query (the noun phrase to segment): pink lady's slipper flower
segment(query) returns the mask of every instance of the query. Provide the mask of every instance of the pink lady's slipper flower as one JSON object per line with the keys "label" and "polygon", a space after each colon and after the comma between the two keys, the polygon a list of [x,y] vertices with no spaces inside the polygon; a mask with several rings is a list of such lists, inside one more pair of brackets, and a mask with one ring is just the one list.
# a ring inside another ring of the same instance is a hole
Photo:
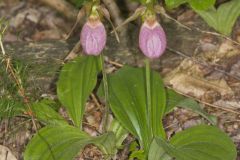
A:
{"label": "pink lady's slipper flower", "polygon": [[84,25],[81,32],[80,38],[80,42],[83,48],[85,54],[90,55],[95,55],[95,56],[99,55],[104,48],[106,43],[106,31],[104,26],[100,20],[99,17],[93,16],[92,17],[90,16],[88,20]]}
{"label": "pink lady's slipper flower", "polygon": [[164,31],[160,24],[154,19],[155,20],[147,20],[142,24],[139,36],[139,46],[144,55],[148,57],[149,58],[157,58],[161,56],[164,52],[166,48],[166,36]]}

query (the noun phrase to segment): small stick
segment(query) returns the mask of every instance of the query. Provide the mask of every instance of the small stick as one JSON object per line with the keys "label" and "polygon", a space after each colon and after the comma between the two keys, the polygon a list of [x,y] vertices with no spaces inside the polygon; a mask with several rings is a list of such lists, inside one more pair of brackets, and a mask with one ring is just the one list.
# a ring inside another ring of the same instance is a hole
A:
{"label": "small stick", "polygon": [[71,30],[65,38],[65,40],[69,39],[72,34],[73,33],[75,29],[78,25],[81,20],[86,14],[86,12],[85,7],[82,7],[79,12],[77,16],[77,18],[75,22],[75,23],[71,29]]}
{"label": "small stick", "polygon": [[215,32],[205,31],[200,29],[200,28],[195,27],[192,29],[194,29],[202,33],[209,34],[220,37],[224,38],[234,43],[235,44],[240,45],[240,43],[232,39],[225,35]]}
{"label": "small stick", "polygon": [[240,115],[240,112],[236,111],[232,109],[225,108],[220,106],[211,104],[207,102],[205,102],[192,96],[190,96],[181,92],[174,90],[175,89],[169,86],[165,86],[168,88],[172,89],[179,94],[180,94],[186,97],[191,98],[199,102],[200,103],[204,104],[211,107],[216,108],[229,112],[239,115]]}
{"label": "small stick", "polygon": [[119,25],[110,33],[113,33],[115,31],[119,30],[119,29],[130,22],[135,20],[136,19],[145,12],[146,8],[147,7],[141,7],[137,9],[136,10],[133,15],[132,15]]}
{"label": "small stick", "polygon": [[64,60],[65,62],[73,59],[78,56],[76,55],[81,51],[82,47],[81,49],[81,44],[80,39],[75,45],[73,48],[68,54],[65,58]]}
{"label": "small stick", "polygon": [[96,105],[99,110],[101,110],[101,106],[102,107],[100,103],[98,101],[96,97],[92,92],[91,95],[90,95],[93,101]]}
{"label": "small stick", "polygon": [[176,20],[167,14],[165,10],[162,6],[158,5],[156,5],[155,4],[154,9],[156,13],[164,15],[165,17],[173,21],[179,25],[180,26],[188,30],[193,30],[191,28],[181,23],[177,20]]}
{"label": "small stick", "polygon": [[116,33],[115,26],[113,24],[112,20],[111,20],[109,12],[105,7],[101,5],[101,6],[98,7],[98,11],[107,19],[111,26],[114,30],[114,32],[117,42],[120,43],[120,39],[117,32]]}
{"label": "small stick", "polygon": [[111,60],[107,60],[108,63],[113,65],[117,67],[121,67],[120,68],[124,66],[124,65],[117,62]]}

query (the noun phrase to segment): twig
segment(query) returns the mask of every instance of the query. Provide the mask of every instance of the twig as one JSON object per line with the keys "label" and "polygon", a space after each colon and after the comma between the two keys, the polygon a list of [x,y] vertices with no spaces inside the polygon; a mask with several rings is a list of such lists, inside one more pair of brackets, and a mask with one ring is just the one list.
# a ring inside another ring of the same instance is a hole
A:
{"label": "twig", "polygon": [[65,56],[64,62],[74,59],[76,56],[77,58],[77,54],[81,52],[81,44],[80,39],[74,46],[72,50],[70,51],[66,57]]}
{"label": "twig", "polygon": [[159,5],[155,5],[154,8],[155,12],[158,12],[156,13],[161,14],[167,18],[173,21],[183,28],[188,29],[186,30],[191,30],[191,28],[183,24],[177,20],[168,15],[163,7]]}
{"label": "twig", "polygon": [[101,133],[98,131],[96,126],[92,125],[87,122],[84,122],[82,123],[92,129],[100,135]]}
{"label": "twig", "polygon": [[209,34],[220,37],[224,38],[234,43],[235,44],[240,45],[240,43],[232,39],[225,35],[215,32],[205,31],[200,29],[200,28],[195,27],[192,29],[196,29],[194,30],[198,31],[202,33]]}
{"label": "twig", "polygon": [[[107,19],[113,29],[115,29],[115,27],[110,17],[110,14],[108,10],[102,5],[98,7],[98,11]],[[117,31],[114,31],[115,36],[118,43],[120,43],[120,39],[118,35]]]}
{"label": "twig", "polygon": [[75,29],[78,25],[82,19],[86,14],[86,10],[85,7],[82,7],[78,13],[77,18],[75,22],[75,23],[71,29],[71,30],[68,34],[64,39],[66,40],[70,38],[70,37],[73,33]]}
{"label": "twig", "polygon": [[165,86],[168,88],[172,89],[176,92],[179,94],[180,94],[186,97],[191,98],[199,102],[200,103],[211,107],[220,109],[226,111],[239,115],[240,115],[240,112],[236,111],[232,109],[225,108],[217,105],[211,104],[207,102],[205,102],[192,96],[185,94],[176,90],[174,90],[175,89],[169,86]]}
{"label": "twig", "polygon": [[93,101],[96,105],[99,110],[101,110],[101,105],[98,101],[98,100],[94,94],[92,92],[91,95],[90,95]]}
{"label": "twig", "polygon": [[135,20],[140,16],[146,11],[146,7],[140,7],[138,8],[137,8],[133,14],[134,15],[132,15],[125,20],[125,21],[120,24],[112,31],[110,32],[113,33],[115,31],[120,30],[122,27],[130,22]]}
{"label": "twig", "polygon": [[114,61],[108,59],[107,61],[108,63],[113,65],[117,67],[121,67],[120,68],[124,66],[124,65]]}

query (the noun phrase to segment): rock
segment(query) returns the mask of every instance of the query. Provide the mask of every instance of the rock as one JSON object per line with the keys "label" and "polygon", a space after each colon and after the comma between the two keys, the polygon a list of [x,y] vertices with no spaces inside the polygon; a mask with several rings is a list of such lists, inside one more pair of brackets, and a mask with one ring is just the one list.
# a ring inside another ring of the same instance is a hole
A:
{"label": "rock", "polygon": [[6,147],[2,145],[0,145],[0,160],[18,160],[16,158],[12,153],[9,148]]}
{"label": "rock", "polygon": [[29,9],[28,9],[23,12],[18,13],[18,15],[10,20],[10,26],[16,28],[17,28],[26,20],[28,20],[36,24],[39,22],[41,15],[36,9],[31,8]]}
{"label": "rock", "polygon": [[20,62],[26,69],[27,73],[26,86],[27,94],[31,94],[31,96],[39,98],[41,95],[49,93],[51,94],[53,90],[51,92],[51,87],[54,80],[56,81],[55,77],[59,71],[61,66],[62,66],[64,57],[67,55],[71,47],[72,46],[63,41],[43,41],[41,42],[23,42],[9,43],[5,43],[5,49],[7,54],[11,56],[14,62]]}

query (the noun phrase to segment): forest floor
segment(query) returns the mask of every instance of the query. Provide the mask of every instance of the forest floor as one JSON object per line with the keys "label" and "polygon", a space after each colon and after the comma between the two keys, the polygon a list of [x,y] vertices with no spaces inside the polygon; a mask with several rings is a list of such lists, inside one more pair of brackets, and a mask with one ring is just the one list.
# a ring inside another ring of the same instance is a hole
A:
{"label": "forest floor", "polygon": [[[239,153],[238,160],[240,160],[240,44],[240,22],[239,19],[233,31],[232,37],[234,42],[223,37],[202,31],[205,30],[212,31],[193,11],[186,8],[182,8],[171,12],[171,15],[179,21],[194,29],[190,31],[182,28],[173,22],[167,19],[162,19],[162,25],[166,32],[168,39],[168,49],[163,57],[158,60],[152,62],[153,68],[159,72],[163,76],[166,86],[170,87],[182,94],[196,99],[208,113],[217,117],[217,126],[227,133],[232,139],[236,145]],[[48,42],[52,44],[58,41],[65,44],[69,51],[73,48],[79,36],[80,28],[76,29],[76,34],[72,36],[72,41],[66,43],[64,39],[71,29],[75,21],[46,5],[34,0],[2,0],[0,3],[0,17],[6,18],[9,22],[9,26],[6,32],[3,40],[4,44],[12,46],[16,52],[11,55],[13,59],[24,53],[16,53],[20,50],[13,47],[21,47],[22,43],[33,44],[39,44],[42,42]],[[0,115],[0,160],[22,160],[25,147],[34,134],[34,131],[31,120],[24,115],[2,119]],[[108,73],[115,71],[124,64],[139,66],[143,65],[143,57],[138,49],[137,42],[138,30],[134,29],[139,27],[139,23],[135,22],[129,25],[129,37],[130,41],[128,45],[117,44],[114,36],[109,34],[109,38],[106,50],[106,63]],[[169,137],[180,131],[195,125],[209,122],[202,117],[188,110],[177,108],[164,119],[164,126]],[[101,123],[102,117],[103,106],[93,98],[88,100],[84,122],[84,130],[91,135],[98,135]],[[50,76],[45,83],[49,83],[48,87],[38,87],[27,89],[27,94],[31,99],[38,100],[43,97],[56,98],[55,88],[54,86],[56,80],[57,72],[54,71],[51,78]],[[95,146],[88,146],[77,159],[101,159],[102,155]],[[127,159],[128,151],[124,148],[118,155],[119,159]],[[62,55],[57,65],[57,69],[61,66],[67,53],[58,53]],[[47,58],[41,57],[49,71]],[[0,83],[1,91],[0,96],[5,88],[4,83]],[[62,108],[58,111],[63,115],[67,112]],[[33,67],[30,73],[39,74]],[[132,137],[128,136],[127,141],[132,141]],[[0,74],[0,82],[4,79]],[[129,143],[125,142],[128,149]],[[29,84],[25,86],[33,87]],[[31,64],[36,63],[32,60]],[[108,31],[112,29],[109,26]],[[197,28],[201,28],[200,32]]]}

